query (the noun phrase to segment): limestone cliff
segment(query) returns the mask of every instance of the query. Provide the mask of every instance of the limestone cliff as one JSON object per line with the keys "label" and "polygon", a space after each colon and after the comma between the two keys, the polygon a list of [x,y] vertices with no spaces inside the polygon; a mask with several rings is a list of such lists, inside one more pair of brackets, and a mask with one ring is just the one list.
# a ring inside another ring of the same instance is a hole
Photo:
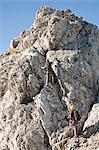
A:
{"label": "limestone cliff", "polygon": [[[11,42],[10,47],[7,51],[0,56],[0,150],[69,150],[98,150],[99,146],[99,32],[98,28],[94,25],[84,21],[82,17],[75,16],[70,10],[62,11],[54,9],[47,7],[43,7],[37,12],[35,20],[30,29],[23,31],[18,38],[14,38]],[[63,109],[65,102],[68,106],[68,100],[71,96],[75,98],[76,104],[77,109],[80,115],[80,119],[77,125],[78,138],[73,138],[73,128],[68,126],[68,122],[66,116],[67,112]],[[42,69],[47,59],[50,62],[57,82],[51,82],[47,85],[45,85],[46,72]],[[65,101],[62,100],[63,90],[61,89],[63,88],[66,93]],[[62,83],[62,88],[60,86],[58,82],[57,76],[57,72]],[[57,70],[57,64],[59,66]]]}

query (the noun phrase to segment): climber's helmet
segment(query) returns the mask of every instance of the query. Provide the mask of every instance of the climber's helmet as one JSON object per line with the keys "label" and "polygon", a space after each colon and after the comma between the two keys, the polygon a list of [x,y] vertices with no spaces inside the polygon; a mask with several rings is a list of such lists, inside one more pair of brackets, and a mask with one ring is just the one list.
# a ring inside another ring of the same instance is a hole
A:
{"label": "climber's helmet", "polygon": [[75,99],[70,99],[69,102],[69,110],[73,111],[74,109],[75,111],[76,107],[75,102],[74,104]]}

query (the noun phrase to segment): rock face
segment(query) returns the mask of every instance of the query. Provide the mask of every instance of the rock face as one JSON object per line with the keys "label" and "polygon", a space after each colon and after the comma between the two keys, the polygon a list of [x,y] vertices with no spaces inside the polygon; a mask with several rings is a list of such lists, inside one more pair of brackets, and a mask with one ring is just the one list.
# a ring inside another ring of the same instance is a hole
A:
{"label": "rock face", "polygon": [[[80,17],[75,16],[70,10],[65,11],[61,11],[47,7],[43,7],[38,11],[36,15],[36,19],[30,29],[23,31],[18,38],[14,38],[11,42],[10,47],[7,51],[0,56],[0,150],[68,150],[73,149],[78,150],[91,150],[98,149],[99,145],[99,83],[99,32],[96,26],[85,21]],[[74,97],[76,104],[77,110],[79,113],[81,118],[77,126],[80,130],[78,139],[73,137],[73,128],[68,126],[67,113],[63,108],[65,102],[68,106],[68,101],[70,97]],[[54,74],[53,78],[56,77],[56,82],[51,81],[45,86],[46,72],[42,68],[47,60],[49,60]],[[63,101],[63,89],[65,92],[65,101]],[[60,79],[62,87],[60,86],[59,79]]]}

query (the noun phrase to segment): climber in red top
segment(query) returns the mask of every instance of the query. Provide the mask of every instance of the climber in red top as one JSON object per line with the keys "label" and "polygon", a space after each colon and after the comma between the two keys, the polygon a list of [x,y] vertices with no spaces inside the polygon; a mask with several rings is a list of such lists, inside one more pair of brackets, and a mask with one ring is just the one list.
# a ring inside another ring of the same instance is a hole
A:
{"label": "climber in red top", "polygon": [[73,125],[75,122],[76,120],[77,122],[76,111],[76,105],[74,104],[74,100],[72,99],[70,99],[68,107],[68,113],[69,125]]}
{"label": "climber in red top", "polygon": [[77,122],[80,118],[78,111],[76,110],[76,106],[74,102],[74,99],[70,99],[69,101],[68,110],[68,114],[69,126],[74,126],[74,135],[76,138],[77,134],[77,130],[76,126]]}

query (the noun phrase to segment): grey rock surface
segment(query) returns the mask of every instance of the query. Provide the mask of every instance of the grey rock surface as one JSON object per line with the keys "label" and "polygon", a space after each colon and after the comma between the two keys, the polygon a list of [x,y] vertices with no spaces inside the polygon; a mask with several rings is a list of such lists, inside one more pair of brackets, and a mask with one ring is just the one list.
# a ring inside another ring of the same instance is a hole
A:
{"label": "grey rock surface", "polygon": [[95,132],[99,132],[99,103],[95,104],[94,104],[91,111],[90,112],[90,113],[87,120],[86,121],[83,128],[85,136],[88,137],[92,136],[90,135],[97,133]]}
{"label": "grey rock surface", "polygon": [[[0,56],[0,150],[68,150],[73,149],[78,150],[94,150],[99,148],[99,106],[98,102],[99,96],[99,29],[94,25],[84,21],[82,17],[75,16],[70,10],[64,11],[57,10],[46,6],[42,8],[37,12],[35,20],[31,27],[22,33],[21,33],[19,37],[13,39],[10,44],[10,48]],[[68,101],[72,96],[75,100],[76,108],[80,115],[80,119],[77,125],[77,129],[79,130],[79,136],[74,138],[74,127],[68,126],[67,111],[63,109],[65,104],[68,105]],[[47,59],[51,63],[51,67],[53,71],[50,82],[46,86],[45,81],[47,77],[46,72],[43,68],[45,63]]]}

